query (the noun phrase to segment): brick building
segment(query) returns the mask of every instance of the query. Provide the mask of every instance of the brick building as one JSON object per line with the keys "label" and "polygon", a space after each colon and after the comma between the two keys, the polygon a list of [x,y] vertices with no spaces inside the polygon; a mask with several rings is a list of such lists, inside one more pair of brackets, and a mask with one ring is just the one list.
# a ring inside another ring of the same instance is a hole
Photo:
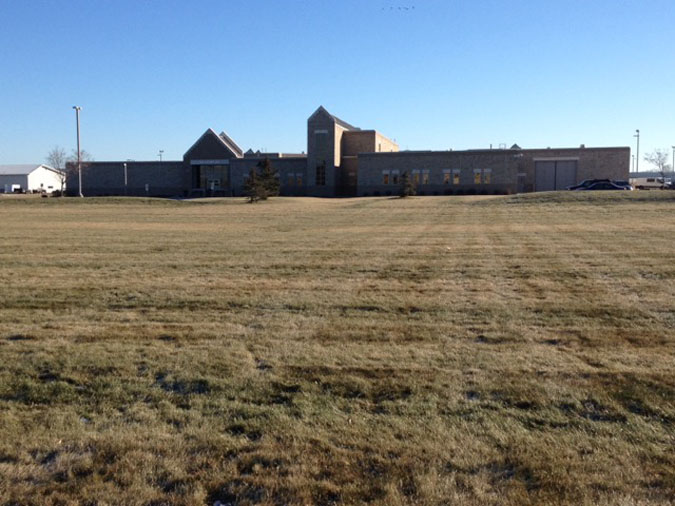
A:
{"label": "brick building", "polygon": [[[400,151],[397,144],[375,130],[360,129],[332,115],[320,106],[309,118],[307,124],[307,154],[245,152],[225,133],[209,129],[186,151],[182,161],[120,162],[90,162],[83,171],[83,194],[88,195],[137,195],[186,197],[243,195],[244,182],[250,171],[264,158],[269,158],[279,175],[282,195],[304,195],[324,197],[393,195],[399,191],[401,174],[408,172],[420,195],[483,194],[560,190],[586,178],[628,179],[630,152],[629,147],[521,149],[517,144],[507,149],[489,149],[454,151]],[[66,182],[70,192],[77,192],[77,179]]]}

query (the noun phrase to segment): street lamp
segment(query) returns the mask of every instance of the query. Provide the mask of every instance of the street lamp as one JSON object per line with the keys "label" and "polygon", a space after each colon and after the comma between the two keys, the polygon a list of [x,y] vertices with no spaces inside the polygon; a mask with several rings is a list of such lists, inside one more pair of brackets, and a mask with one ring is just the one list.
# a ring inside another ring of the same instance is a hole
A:
{"label": "street lamp", "polygon": [[79,196],[83,198],[82,187],[81,159],[80,138],[80,134],[79,113],[82,107],[78,106],[73,106],[76,112],[77,137],[77,158],[78,180],[78,188]]}
{"label": "street lamp", "polygon": [[639,148],[640,134],[640,130],[636,128],[636,134],[633,136],[637,138],[636,161],[636,168],[635,172],[639,172]]}

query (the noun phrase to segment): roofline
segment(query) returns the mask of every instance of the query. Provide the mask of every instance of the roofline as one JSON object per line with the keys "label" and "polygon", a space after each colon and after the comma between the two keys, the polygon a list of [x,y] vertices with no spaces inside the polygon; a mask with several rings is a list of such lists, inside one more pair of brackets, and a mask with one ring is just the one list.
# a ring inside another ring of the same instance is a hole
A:
{"label": "roofline", "polygon": [[0,167],[6,166],[10,166],[19,167],[17,166],[34,167],[29,172],[15,173],[0,173],[0,175],[5,176],[26,176],[36,170],[40,168],[44,168],[55,173],[59,175],[66,171],[56,169],[46,164],[28,164],[8,164],[0,165]]}
{"label": "roofline", "polygon": [[400,147],[397,142],[385,135],[381,132],[376,129],[361,129],[357,130],[349,130],[342,135],[346,135],[350,133],[373,133],[377,136],[378,135],[386,139],[390,142],[398,147]]}
{"label": "roofline", "polygon": [[361,129],[350,124],[336,116],[327,111],[328,110],[321,105],[315,110],[314,114],[313,112],[308,119],[308,122],[315,116],[320,112],[324,112],[340,127],[349,131],[361,131]]}
{"label": "roofline", "polygon": [[[236,158],[242,158],[243,153],[237,144],[232,141],[233,145],[234,144],[241,154],[240,156],[236,156],[238,154],[228,144],[216,131],[211,128],[208,128],[193,144],[184,154],[183,157],[185,157],[207,134],[211,134],[215,136],[219,141],[224,146],[229,150],[235,154]],[[230,140],[229,136],[223,132]]]}
{"label": "roofline", "polygon": [[562,151],[576,152],[585,151],[614,150],[630,150],[630,147],[620,146],[615,147],[601,147],[551,148],[492,149],[447,150],[408,150],[393,152],[385,152],[359,153],[359,156],[364,155],[390,156],[393,155],[404,155],[408,154],[415,155],[428,155],[451,154],[473,154],[496,153],[512,154],[523,153]]}
{"label": "roofline", "polygon": [[[223,130],[218,136],[227,144],[231,144],[232,146],[230,146],[228,146],[231,151],[235,152],[235,154],[240,155],[237,157],[242,157],[244,153],[243,151],[233,139]],[[224,135],[225,139],[222,139]],[[233,146],[235,149],[232,149],[232,147]]]}

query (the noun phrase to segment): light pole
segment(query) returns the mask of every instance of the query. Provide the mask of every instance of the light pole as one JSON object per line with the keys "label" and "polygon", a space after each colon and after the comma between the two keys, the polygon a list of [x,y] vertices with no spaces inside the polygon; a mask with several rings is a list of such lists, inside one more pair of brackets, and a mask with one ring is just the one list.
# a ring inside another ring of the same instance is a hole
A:
{"label": "light pole", "polygon": [[162,161],[162,157],[164,150],[159,150],[159,154],[158,154],[160,161],[161,163]]}
{"label": "light pole", "polygon": [[635,172],[639,172],[639,150],[640,134],[640,130],[636,128],[636,134],[633,136],[637,138],[636,160],[635,168]]}
{"label": "light pole", "polygon": [[82,107],[78,106],[73,106],[76,112],[77,138],[77,158],[78,180],[78,188],[79,196],[83,198],[82,187],[82,183],[81,160],[80,137],[80,132],[79,113]]}

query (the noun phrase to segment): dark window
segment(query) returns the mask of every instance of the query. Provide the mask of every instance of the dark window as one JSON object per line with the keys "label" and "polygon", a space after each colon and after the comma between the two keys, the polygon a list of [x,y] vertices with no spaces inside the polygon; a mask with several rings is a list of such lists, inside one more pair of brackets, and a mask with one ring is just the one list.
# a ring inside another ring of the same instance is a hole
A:
{"label": "dark window", "polygon": [[325,162],[316,166],[316,185],[319,186],[324,186],[326,183],[326,171]]}

